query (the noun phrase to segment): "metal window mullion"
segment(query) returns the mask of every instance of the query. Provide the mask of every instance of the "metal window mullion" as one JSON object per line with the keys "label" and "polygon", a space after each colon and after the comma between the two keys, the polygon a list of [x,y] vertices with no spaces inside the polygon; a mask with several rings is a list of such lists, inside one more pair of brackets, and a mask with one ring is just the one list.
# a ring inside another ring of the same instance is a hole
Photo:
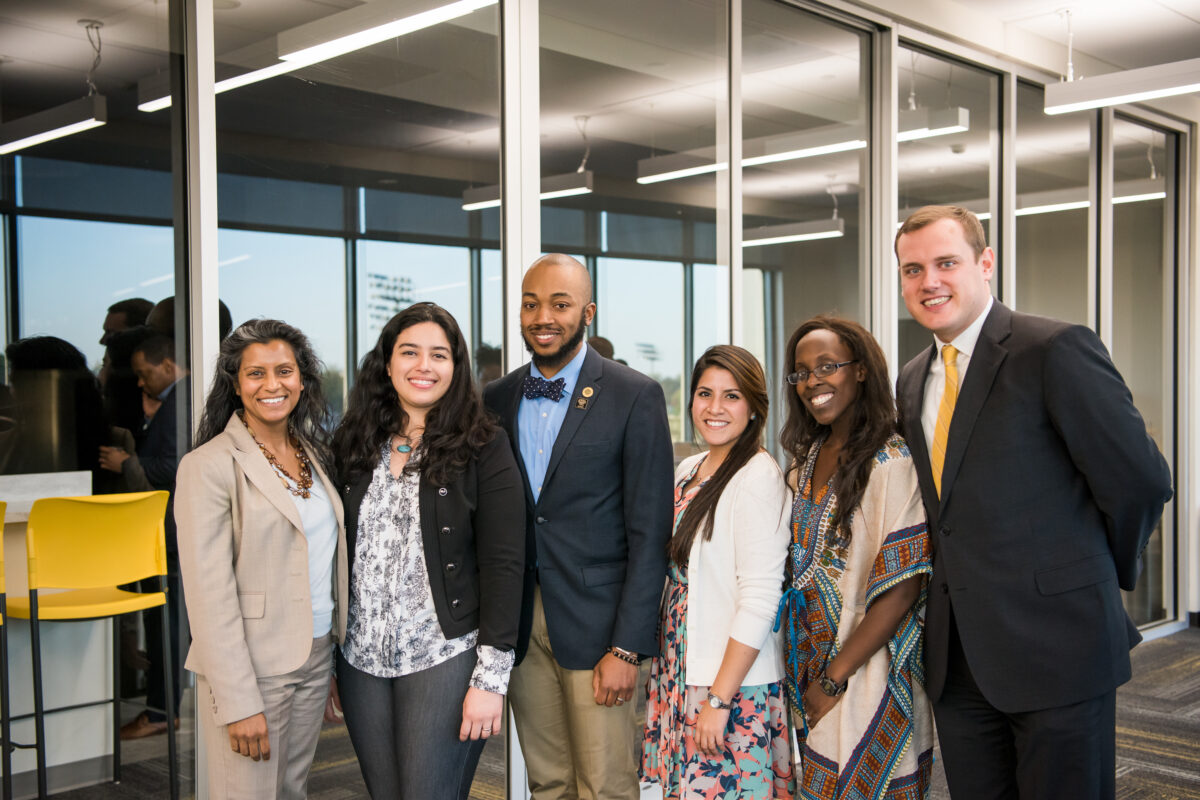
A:
{"label": "metal window mullion", "polygon": [[[518,324],[522,277],[525,269],[540,253],[540,143],[539,0],[502,0],[500,5],[501,149],[501,219],[503,362],[506,373],[524,362],[525,351]],[[511,798],[529,798],[527,773],[511,711],[505,715],[506,769],[506,797]]]}
{"label": "metal window mullion", "polygon": [[893,249],[893,235],[898,221],[898,151],[896,138],[898,129],[897,62],[899,43],[895,29],[883,29],[872,35],[871,69],[870,160],[870,201],[872,229],[879,232],[871,250],[874,279],[866,290],[871,292],[870,326],[883,349],[893,375],[898,374],[898,306],[900,299]]}
{"label": "metal window mullion", "polygon": [[1112,202],[1113,198],[1112,135],[1114,115],[1111,107],[1099,111],[1093,125],[1092,158],[1096,163],[1089,189],[1091,196],[1089,223],[1092,234],[1091,239],[1095,254],[1096,293],[1095,298],[1095,321],[1094,328],[1109,351],[1113,350],[1113,246],[1114,239]]}
{"label": "metal window mullion", "polygon": [[1007,72],[1001,76],[1001,114],[999,174],[1000,179],[999,205],[992,201],[992,219],[998,221],[999,234],[1000,300],[1011,308],[1017,307],[1017,287],[1016,186],[1016,150],[1018,102],[1018,81],[1015,73]]}
{"label": "metal window mullion", "polygon": [[[729,268],[729,327],[727,341],[739,345],[745,345],[743,302],[742,208],[742,0],[729,0],[727,21],[727,123],[726,127],[728,176],[725,204],[728,211],[727,260]],[[718,259],[722,255],[718,247]],[[722,184],[718,181],[719,191]]]}
{"label": "metal window mullion", "polygon": [[[176,297],[187,291],[186,303],[176,305],[177,311],[186,307],[189,338],[189,369],[191,373],[191,430],[196,430],[206,391],[213,377],[219,344],[219,302],[216,131],[214,80],[215,53],[212,3],[204,0],[183,0],[184,58],[183,134],[187,149],[184,155],[186,261],[177,267]],[[181,267],[184,280],[178,281]]]}
{"label": "metal window mullion", "polygon": [[[502,200],[501,214],[504,353],[505,371],[524,363],[525,351],[515,315],[519,309],[521,280],[525,270],[540,254],[540,141],[539,0],[503,0],[500,7],[501,33],[501,131]],[[510,787],[515,784],[510,773]]]}

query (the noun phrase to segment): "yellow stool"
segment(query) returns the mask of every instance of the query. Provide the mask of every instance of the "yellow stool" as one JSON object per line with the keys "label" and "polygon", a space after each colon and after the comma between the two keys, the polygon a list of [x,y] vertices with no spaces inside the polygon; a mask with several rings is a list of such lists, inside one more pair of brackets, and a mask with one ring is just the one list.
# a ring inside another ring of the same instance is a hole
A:
{"label": "yellow stool", "polygon": [[[44,715],[68,709],[44,709],[39,628],[40,620],[73,621],[113,618],[113,782],[120,781],[120,631],[116,616],[166,605],[167,575],[164,522],[168,492],[157,491],[67,498],[46,498],[35,501],[29,515],[26,537],[29,599],[15,599],[9,602],[9,615],[30,620],[33,668],[38,797],[47,796]],[[171,799],[178,799],[175,709],[169,701],[166,705]],[[165,612],[162,616],[166,697],[173,697],[168,621]],[[117,588],[153,576],[159,576],[161,592],[140,593]],[[54,588],[68,591],[38,594],[41,588]],[[111,701],[104,700],[82,705],[100,705]]]}

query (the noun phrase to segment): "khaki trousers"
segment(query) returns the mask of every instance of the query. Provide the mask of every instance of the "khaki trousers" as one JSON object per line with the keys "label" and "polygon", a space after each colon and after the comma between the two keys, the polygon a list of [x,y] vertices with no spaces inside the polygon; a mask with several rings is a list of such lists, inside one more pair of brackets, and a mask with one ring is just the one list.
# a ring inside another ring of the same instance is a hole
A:
{"label": "khaki trousers", "polygon": [[329,690],[332,671],[332,635],[314,639],[309,659],[297,671],[257,680],[264,701],[271,760],[256,761],[232,751],[226,725],[217,725],[205,707],[211,695],[209,684],[203,676],[198,676],[198,716],[207,751],[209,800],[304,800],[307,796],[307,782],[323,722],[323,714]]}
{"label": "khaki trousers", "polygon": [[592,687],[593,670],[566,670],[559,666],[552,655],[539,587],[536,592],[529,652],[511,676],[508,695],[527,769],[532,800],[638,800],[640,792],[634,753],[636,734],[636,702],[608,707],[596,704]]}

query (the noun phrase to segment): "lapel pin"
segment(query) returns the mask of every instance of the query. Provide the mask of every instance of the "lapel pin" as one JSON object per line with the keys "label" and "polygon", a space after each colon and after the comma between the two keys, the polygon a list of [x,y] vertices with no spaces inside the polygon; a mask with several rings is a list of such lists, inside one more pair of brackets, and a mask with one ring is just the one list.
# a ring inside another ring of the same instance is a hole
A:
{"label": "lapel pin", "polygon": [[593,387],[587,386],[581,390],[582,397],[586,398],[590,398],[594,393]]}
{"label": "lapel pin", "polygon": [[585,397],[581,397],[576,400],[575,408],[581,410],[586,410],[588,403],[588,399]]}

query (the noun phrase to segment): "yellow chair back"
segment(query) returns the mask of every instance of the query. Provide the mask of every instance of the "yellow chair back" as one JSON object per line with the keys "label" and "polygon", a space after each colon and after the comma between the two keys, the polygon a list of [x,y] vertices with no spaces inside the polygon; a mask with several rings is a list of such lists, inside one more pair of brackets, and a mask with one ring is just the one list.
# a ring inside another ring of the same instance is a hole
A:
{"label": "yellow chair back", "polygon": [[29,515],[26,538],[29,589],[47,587],[83,589],[117,586],[167,572],[164,522],[168,491],[40,499],[34,502]]}
{"label": "yellow chair back", "polygon": [[0,500],[0,594],[6,594],[5,582],[4,559],[3,536],[3,529],[6,512],[6,502]]}

